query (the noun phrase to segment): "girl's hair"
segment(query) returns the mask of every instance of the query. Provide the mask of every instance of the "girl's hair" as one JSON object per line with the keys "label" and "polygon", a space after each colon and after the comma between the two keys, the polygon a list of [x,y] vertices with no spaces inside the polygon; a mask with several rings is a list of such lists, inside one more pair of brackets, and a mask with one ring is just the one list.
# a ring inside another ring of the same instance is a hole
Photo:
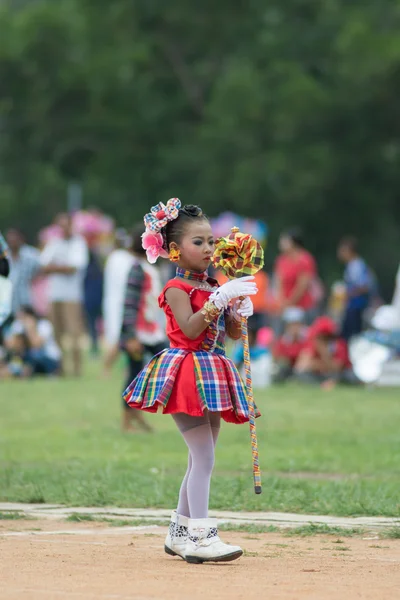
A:
{"label": "girl's hair", "polygon": [[164,248],[168,251],[171,243],[173,242],[179,245],[188,225],[193,222],[201,220],[208,220],[208,217],[203,212],[201,208],[195,205],[184,205],[179,211],[178,217],[174,220],[168,222],[161,232],[164,239]]}
{"label": "girl's hair", "polygon": [[304,248],[305,244],[304,243],[304,238],[303,233],[301,229],[297,227],[294,227],[287,230],[282,233],[282,236],[286,237],[290,239],[294,245],[300,248]]}
{"label": "girl's hair", "polygon": [[143,249],[142,242],[142,235],[145,231],[144,224],[138,223],[132,228],[130,237],[131,239],[130,247],[131,251],[140,256],[145,256],[147,252]]}

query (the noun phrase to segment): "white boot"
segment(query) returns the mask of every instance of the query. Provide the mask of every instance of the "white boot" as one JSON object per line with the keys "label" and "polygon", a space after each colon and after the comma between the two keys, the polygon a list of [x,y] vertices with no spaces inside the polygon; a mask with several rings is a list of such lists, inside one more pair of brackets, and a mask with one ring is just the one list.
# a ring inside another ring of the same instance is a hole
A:
{"label": "white boot", "polygon": [[216,519],[189,519],[189,534],[185,551],[185,560],[189,563],[202,563],[208,561],[218,562],[227,561],[232,561],[240,557],[243,553],[242,549],[238,546],[234,546],[223,543],[218,536],[217,523]]}
{"label": "white boot", "polygon": [[164,549],[166,553],[172,556],[178,555],[185,559],[184,554],[188,537],[188,518],[182,515],[178,515],[176,511],[172,511],[171,520],[168,533],[166,537]]}

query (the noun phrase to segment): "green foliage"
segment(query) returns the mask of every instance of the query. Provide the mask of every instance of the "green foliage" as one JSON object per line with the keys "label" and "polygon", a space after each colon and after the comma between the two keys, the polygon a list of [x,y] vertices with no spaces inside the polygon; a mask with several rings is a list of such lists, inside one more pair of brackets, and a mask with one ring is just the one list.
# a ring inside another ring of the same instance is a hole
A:
{"label": "green foliage", "polygon": [[68,522],[90,522],[94,521],[96,522],[100,520],[97,516],[89,514],[83,513],[73,513],[67,517],[66,520]]}
{"label": "green foliage", "polygon": [[[254,511],[265,510],[320,514],[400,516],[398,489],[399,404],[397,390],[337,389],[331,393],[289,386],[267,390],[256,398],[263,415],[257,422],[264,493],[259,496],[254,495],[251,468],[251,456],[248,427],[225,424],[221,431],[211,489],[211,505],[213,509]],[[174,508],[187,460],[186,447],[170,417],[156,414],[150,417],[156,431],[154,435],[120,433],[120,390],[124,375],[116,371],[113,380],[104,380],[99,373],[100,365],[91,362],[89,373],[80,380],[42,380],[2,382],[0,398],[0,501],[64,503],[73,506],[117,506]]]}
{"label": "green foliage", "polygon": [[385,531],[384,532],[380,537],[390,539],[400,539],[400,526],[395,526],[397,527],[390,528]]}
{"label": "green foliage", "polygon": [[140,217],[150,204],[178,194],[185,202],[198,202],[211,214],[227,209],[265,218],[271,228],[273,245],[281,228],[298,222],[307,230],[309,247],[318,253],[323,274],[335,269],[334,250],[338,237],[349,231],[361,236],[372,264],[387,281],[391,280],[398,261],[400,208],[396,193],[400,183],[400,162],[398,103],[400,76],[399,0],[344,1],[330,0],[320,4],[312,0],[227,3],[148,0],[137,1],[39,0],[33,2],[3,3],[0,12],[0,113],[0,224],[20,223],[34,231],[65,204],[66,184],[73,178],[83,182],[86,204],[103,207],[127,225]]}

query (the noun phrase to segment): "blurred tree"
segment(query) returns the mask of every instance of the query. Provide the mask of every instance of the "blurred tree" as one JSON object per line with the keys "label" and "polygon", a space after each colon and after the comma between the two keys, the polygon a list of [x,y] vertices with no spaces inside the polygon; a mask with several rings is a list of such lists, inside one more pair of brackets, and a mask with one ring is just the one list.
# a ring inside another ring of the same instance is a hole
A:
{"label": "blurred tree", "polygon": [[101,206],[126,225],[139,218],[151,204],[177,194],[186,202],[199,202],[212,216],[225,208],[266,219],[270,227],[272,249],[280,229],[298,223],[305,229],[309,247],[317,254],[323,274],[330,279],[341,271],[334,254],[337,241],[342,234],[353,233],[361,237],[367,257],[378,272],[387,294],[399,260],[400,108],[400,0],[329,0],[245,1],[196,2],[149,0],[96,0],[32,0],[28,2],[3,2],[0,11],[0,223],[18,223],[34,232],[65,204],[67,183],[72,178],[82,180],[86,204]]}

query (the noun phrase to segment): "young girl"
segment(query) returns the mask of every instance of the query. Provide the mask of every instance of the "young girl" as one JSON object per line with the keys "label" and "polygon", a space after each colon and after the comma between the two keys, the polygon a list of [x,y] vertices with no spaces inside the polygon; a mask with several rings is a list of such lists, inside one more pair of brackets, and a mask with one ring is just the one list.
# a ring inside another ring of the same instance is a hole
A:
{"label": "young girl", "polygon": [[128,405],[148,412],[161,411],[172,416],[188,447],[189,452],[188,467],[181,486],[177,510],[173,512],[169,531],[165,543],[165,551],[172,556],[178,555],[192,563],[202,563],[206,561],[230,561],[242,556],[242,548],[225,544],[219,539],[216,521],[208,518],[210,480],[214,462],[214,451],[220,428],[220,417],[229,422],[240,423],[248,421],[248,405],[244,386],[234,365],[225,355],[224,344],[225,332],[236,340],[240,337],[240,316],[250,317],[254,311],[249,296],[258,292],[252,276],[228,282],[219,287],[216,281],[208,277],[207,272],[214,250],[214,240],[209,221],[199,207],[190,205],[182,208],[179,199],[173,198],[165,206],[161,203],[154,207],[145,217],[146,232],[143,237],[143,244],[150,262],[155,262],[160,255],[177,263],[176,277],[167,283],[159,298],[159,306],[165,311],[170,348],[157,354],[129,386],[124,395]]}

